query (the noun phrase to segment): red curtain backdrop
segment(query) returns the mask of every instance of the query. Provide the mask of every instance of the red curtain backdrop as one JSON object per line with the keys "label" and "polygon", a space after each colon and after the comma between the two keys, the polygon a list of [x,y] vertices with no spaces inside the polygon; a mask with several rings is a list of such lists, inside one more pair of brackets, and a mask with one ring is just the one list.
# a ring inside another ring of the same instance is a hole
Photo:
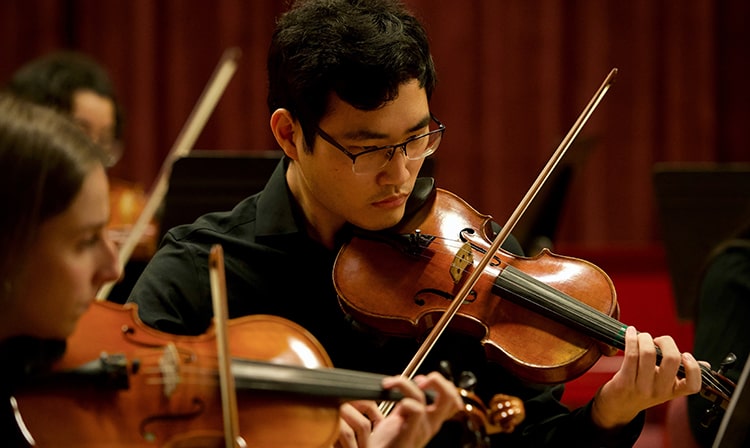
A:
{"label": "red curtain backdrop", "polygon": [[[433,111],[449,128],[437,157],[437,184],[462,196],[478,210],[504,223],[611,68],[619,68],[618,79],[574,144],[575,152],[585,155],[571,182],[562,213],[557,242],[583,247],[648,246],[660,240],[651,175],[655,162],[749,162],[745,133],[748,123],[750,56],[749,3],[742,0],[629,1],[407,0],[407,4],[422,18],[430,34],[440,82],[433,103]],[[243,53],[239,68],[194,147],[198,149],[264,150],[276,148],[267,126],[265,56],[275,18],[286,9],[286,2],[275,0],[108,0],[7,0],[0,3],[0,83],[6,83],[15,69],[30,59],[63,47],[87,52],[111,72],[125,112],[125,155],[111,174],[150,186],[225,48],[238,47]]]}

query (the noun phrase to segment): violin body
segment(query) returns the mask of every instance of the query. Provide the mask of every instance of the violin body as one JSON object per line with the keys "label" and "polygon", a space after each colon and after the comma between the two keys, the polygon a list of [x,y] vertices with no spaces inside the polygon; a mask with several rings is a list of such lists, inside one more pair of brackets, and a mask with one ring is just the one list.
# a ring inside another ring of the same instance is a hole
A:
{"label": "violin body", "polygon": [[[472,266],[468,259],[481,258],[492,243],[491,218],[478,212],[453,193],[437,188],[426,204],[394,228],[385,231],[398,239],[356,237],[344,245],[338,255],[334,268],[334,282],[342,307],[358,321],[391,335],[421,338],[428,332],[450,304]],[[510,266],[608,316],[618,317],[619,313],[615,289],[609,277],[599,268],[583,260],[555,255],[546,251],[532,258],[521,257],[499,250],[450,323],[449,328],[476,337],[483,345],[489,359],[498,362],[521,378],[534,382],[559,383],[582,375],[604,354],[613,354],[616,350],[570,327],[566,324],[508,299],[509,295],[498,294],[497,277]]]}
{"label": "violin body", "polygon": [[[397,336],[422,338],[447,322],[449,328],[476,338],[483,345],[488,359],[499,363],[521,379],[538,383],[561,383],[575,378],[586,372],[602,355],[614,355],[618,349],[624,349],[626,325],[618,321],[619,309],[613,282],[600,268],[583,260],[553,254],[546,250],[533,258],[519,257],[498,248],[489,260],[484,256],[494,245],[491,218],[479,213],[454,194],[436,188],[417,211],[404,218],[402,223],[383,232],[356,232],[350,242],[342,246],[334,265],[334,282],[342,308],[359,321],[379,331]],[[702,396],[713,402],[716,409],[726,409],[736,385],[723,375],[701,364]],[[476,277],[475,264],[476,257],[489,262]],[[461,289],[469,290],[457,308],[452,303]],[[464,280],[474,276],[477,280],[470,289],[464,287]],[[449,310],[456,313],[449,320],[445,320]],[[684,376],[684,368],[681,364],[677,376]],[[657,361],[662,354],[656,346]]]}
{"label": "violin body", "polygon": [[[16,394],[17,411],[37,446],[115,447],[203,447],[224,447],[222,407],[217,375],[216,341],[212,329],[200,336],[173,336],[151,329],[140,322],[134,305],[121,306],[108,302],[94,302],[69,339],[67,352],[54,368],[57,373],[79,368],[96,360],[105,359],[113,365],[111,371],[81,379],[79,374],[70,382],[65,375],[53,376],[49,383],[30,386]],[[258,391],[238,390],[239,423],[249,447],[315,447],[330,446],[337,436],[339,399],[291,398]],[[289,321],[271,316],[250,316],[229,321],[228,326],[231,356],[313,368],[330,367],[331,361],[319,343],[307,332]]]}
{"label": "violin body", "polygon": [[[32,446],[119,447],[153,447],[190,448],[225,447],[224,419],[219,379],[216,333],[213,327],[200,336],[178,336],[164,333],[146,326],[140,321],[134,304],[119,305],[106,301],[93,303],[91,309],[81,317],[76,330],[67,341],[67,350],[48,375],[33,379],[14,394],[16,419]],[[228,320],[227,331],[236,396],[239,436],[249,446],[262,448],[307,447],[331,447],[338,435],[340,404],[349,400],[399,401],[403,396],[399,392],[382,388],[383,375],[334,368],[325,350],[310,333],[292,322],[276,316],[254,315]],[[453,418],[478,435],[510,432],[526,417],[521,399],[499,394],[486,406],[471,391],[459,390],[467,406]]]}

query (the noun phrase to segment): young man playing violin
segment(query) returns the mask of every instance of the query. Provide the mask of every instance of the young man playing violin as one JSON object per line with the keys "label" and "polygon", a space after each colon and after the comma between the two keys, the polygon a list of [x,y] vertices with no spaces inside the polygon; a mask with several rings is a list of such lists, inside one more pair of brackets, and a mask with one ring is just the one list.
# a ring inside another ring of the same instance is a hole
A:
{"label": "young man playing violin", "polygon": [[[144,323],[171,333],[200,334],[210,325],[212,314],[207,266],[210,245],[221,243],[225,253],[230,317],[259,313],[282,315],[310,330],[326,349],[337,367],[391,374],[401,373],[419,346],[416,340],[390,337],[351,319],[340,308],[330,274],[338,249],[355,227],[374,232],[392,227],[404,217],[408,202],[418,204],[427,193],[415,186],[424,158],[437,150],[445,128],[429,108],[436,77],[424,28],[402,5],[390,0],[315,0],[297,3],[278,22],[268,57],[270,127],[285,156],[263,191],[241,202],[231,212],[210,214],[189,225],[172,228],[128,299],[137,304]],[[680,353],[670,337],[655,338],[628,328],[623,366],[585,407],[571,411],[559,402],[563,386],[549,387],[526,383],[485,358],[483,348],[475,338],[447,331],[422,365],[422,371],[435,371],[445,359],[456,374],[468,370],[477,376],[476,392],[486,401],[499,392],[524,399],[527,419],[512,433],[492,436],[492,446],[631,446],[639,435],[644,419],[643,410],[672,398],[697,392],[702,384],[698,364],[690,355]],[[377,430],[381,416],[373,405],[344,406],[340,446],[368,446],[371,420]],[[464,434],[452,424],[445,424],[430,446],[460,446]],[[510,237],[503,248],[520,255],[519,244]],[[682,361],[685,371],[684,380],[675,377]],[[657,366],[656,346],[664,357]]]}

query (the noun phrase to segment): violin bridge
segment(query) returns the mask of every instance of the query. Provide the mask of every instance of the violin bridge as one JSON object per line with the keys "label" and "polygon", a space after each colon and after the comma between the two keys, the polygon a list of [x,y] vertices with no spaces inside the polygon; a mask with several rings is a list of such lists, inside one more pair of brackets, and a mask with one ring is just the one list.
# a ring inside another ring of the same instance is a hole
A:
{"label": "violin bridge", "polygon": [[466,272],[466,268],[474,262],[472,249],[469,242],[465,242],[459,249],[454,257],[449,270],[452,278],[455,284],[458,284]]}
{"label": "violin bridge", "polygon": [[171,342],[165,346],[164,352],[159,361],[159,368],[162,378],[164,391],[164,395],[169,398],[172,395],[180,381],[179,362],[179,355],[175,344]]}

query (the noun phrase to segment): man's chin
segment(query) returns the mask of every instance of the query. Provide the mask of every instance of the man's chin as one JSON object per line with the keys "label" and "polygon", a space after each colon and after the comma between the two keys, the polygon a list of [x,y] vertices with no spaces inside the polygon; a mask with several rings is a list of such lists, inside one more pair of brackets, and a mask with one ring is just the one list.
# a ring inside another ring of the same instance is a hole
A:
{"label": "man's chin", "polygon": [[392,210],[387,213],[380,213],[377,219],[370,219],[357,226],[365,230],[374,231],[379,231],[388,229],[395,226],[400,223],[404,215],[404,207],[400,207],[400,208]]}

